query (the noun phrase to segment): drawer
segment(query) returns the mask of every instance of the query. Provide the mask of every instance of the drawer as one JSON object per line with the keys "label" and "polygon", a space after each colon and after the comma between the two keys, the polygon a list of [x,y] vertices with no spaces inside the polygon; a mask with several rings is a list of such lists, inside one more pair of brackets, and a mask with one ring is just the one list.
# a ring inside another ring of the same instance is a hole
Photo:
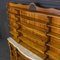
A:
{"label": "drawer", "polygon": [[56,27],[53,27],[52,29],[51,27],[51,31],[55,33],[60,34],[60,28]]}
{"label": "drawer", "polygon": [[36,21],[42,21],[46,23],[48,22],[48,17],[44,14],[33,12],[22,10],[21,16],[22,15],[27,16],[31,19],[32,18],[36,19]]}
{"label": "drawer", "polygon": [[60,17],[56,16],[52,18],[52,23],[58,25],[60,25]]}
{"label": "drawer", "polygon": [[25,43],[34,49],[42,53],[42,52],[46,50],[45,48],[47,48],[43,45],[39,45],[33,42],[29,39],[23,36],[19,37],[19,39],[20,39]]}
{"label": "drawer", "polygon": [[27,36],[28,37],[38,41],[41,40],[42,42],[46,42],[47,40],[47,36],[39,35],[35,33],[34,34],[34,30],[33,32],[24,28],[21,29],[23,30],[19,30],[17,31],[22,32],[22,34]]}
{"label": "drawer", "polygon": [[58,54],[53,51],[49,51],[47,54],[49,55],[50,59],[55,60],[60,60],[60,54]]}
{"label": "drawer", "polygon": [[42,53],[38,51],[33,48],[22,41],[21,43],[20,41],[20,44],[29,50],[35,54],[39,56],[43,59],[45,58],[45,55],[43,51]]}
{"label": "drawer", "polygon": [[8,12],[11,12],[17,14],[17,10],[16,12],[17,8],[11,7],[9,7]]}
{"label": "drawer", "polygon": [[18,20],[18,17],[17,19],[16,14],[9,13],[9,19],[10,19],[14,20],[12,19],[16,20],[14,19]]}
{"label": "drawer", "polygon": [[51,39],[49,43],[51,45],[58,49],[60,49],[60,39],[54,38],[56,37],[52,37],[49,39]]}
{"label": "drawer", "polygon": [[46,24],[41,23],[34,21],[28,20],[22,21],[25,19],[23,19],[20,24],[22,24],[30,28],[34,29],[45,32],[47,29],[48,31],[48,28]]}

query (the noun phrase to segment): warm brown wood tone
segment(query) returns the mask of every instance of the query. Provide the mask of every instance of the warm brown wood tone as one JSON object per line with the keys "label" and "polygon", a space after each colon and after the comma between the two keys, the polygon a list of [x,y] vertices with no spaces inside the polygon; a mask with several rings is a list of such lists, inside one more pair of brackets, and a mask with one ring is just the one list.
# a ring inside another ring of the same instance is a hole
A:
{"label": "warm brown wood tone", "polygon": [[[10,33],[13,38],[17,41],[18,41],[18,43],[22,45],[36,54],[44,59],[46,56],[46,60],[60,60],[60,52],[59,54],[60,50],[60,10],[58,10],[51,8],[47,9],[49,8],[42,8],[35,6],[36,7],[36,11],[34,10],[33,12],[30,8],[31,3],[30,5],[17,4],[13,3],[9,3],[8,7],[9,7],[8,11],[10,24]],[[19,42],[21,41],[24,43]]]}

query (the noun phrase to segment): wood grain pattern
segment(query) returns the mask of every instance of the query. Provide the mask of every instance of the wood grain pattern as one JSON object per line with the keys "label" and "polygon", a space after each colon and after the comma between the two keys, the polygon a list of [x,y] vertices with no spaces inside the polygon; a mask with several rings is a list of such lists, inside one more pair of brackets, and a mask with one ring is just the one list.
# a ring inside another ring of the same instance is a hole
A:
{"label": "wood grain pattern", "polygon": [[[17,39],[22,41],[23,42],[19,44],[21,44],[27,48],[28,49],[35,53],[43,58],[46,57],[47,54],[49,57],[45,59],[50,60],[60,60],[60,52],[59,54],[60,50],[60,40],[59,42],[60,38],[60,10],[55,9],[51,8],[43,8],[35,6],[36,7],[36,11],[33,11],[29,10],[30,5],[17,4],[13,3],[9,3],[9,8],[11,9],[8,9],[9,16],[10,18],[9,17],[10,21],[9,19],[10,23],[10,32],[12,36],[13,34],[13,39],[14,37],[17,41]],[[20,35],[22,32],[22,36]]]}

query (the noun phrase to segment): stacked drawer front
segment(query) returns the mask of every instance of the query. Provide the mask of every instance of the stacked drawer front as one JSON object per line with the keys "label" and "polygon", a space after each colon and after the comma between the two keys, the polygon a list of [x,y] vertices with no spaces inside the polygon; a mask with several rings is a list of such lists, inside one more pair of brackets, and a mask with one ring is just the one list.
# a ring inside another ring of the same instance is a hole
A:
{"label": "stacked drawer front", "polygon": [[[49,60],[60,60],[60,52],[59,54],[60,50],[60,40],[59,42],[60,38],[60,32],[59,34],[60,30],[60,26],[59,28],[60,24],[59,25],[60,21],[60,17],[58,16],[51,15],[38,12],[34,12],[26,10],[27,8],[26,9],[23,4],[22,6],[24,9],[21,8],[21,6],[18,8],[19,5],[17,4],[12,3],[12,6],[10,3],[8,13],[9,13],[10,27],[10,31],[11,35],[17,42],[33,52],[44,59]],[[22,42],[24,43],[21,43]]]}
{"label": "stacked drawer front", "polygon": [[50,30],[51,30],[48,35],[50,36],[50,40],[47,45],[49,46],[49,49],[47,53],[49,55],[49,59],[52,60],[60,60],[60,56],[59,58],[60,54],[59,51],[60,53],[60,40],[59,42],[60,38],[60,32],[59,34],[60,29],[59,25],[60,21],[60,17],[58,16],[50,16],[52,17],[50,26]]}

